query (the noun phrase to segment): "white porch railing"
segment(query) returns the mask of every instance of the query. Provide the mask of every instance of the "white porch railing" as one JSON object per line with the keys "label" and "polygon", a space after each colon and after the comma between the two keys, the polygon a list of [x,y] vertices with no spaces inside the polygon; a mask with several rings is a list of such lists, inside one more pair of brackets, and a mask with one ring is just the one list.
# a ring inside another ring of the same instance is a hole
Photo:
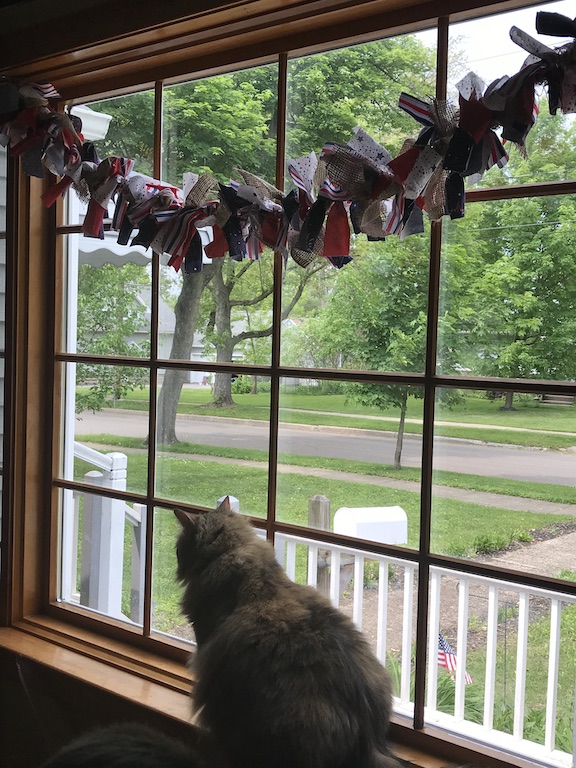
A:
{"label": "white porch railing", "polygon": [[[68,493],[68,497],[63,506],[62,537],[62,559],[61,596],[64,601],[74,602],[113,617],[142,623],[144,612],[144,593],[146,517],[146,506],[139,504],[129,505],[122,500],[83,492]],[[100,468],[87,472],[83,479],[88,484],[113,490],[126,491],[126,454],[114,452],[104,454],[75,441],[74,456]],[[128,569],[125,560],[126,545],[125,537],[129,532],[131,561]],[[127,598],[123,599],[129,588],[129,607],[127,612]],[[129,587],[124,572],[129,571]]]}
{"label": "white porch railing", "polygon": [[[576,598],[571,595],[524,587],[516,584],[433,567],[431,571],[425,722],[545,765],[574,768],[574,706],[560,713],[558,699],[558,683],[561,666],[561,617],[564,610],[576,604]],[[347,547],[338,547],[303,537],[277,534],[275,541],[276,555],[291,579],[317,586],[320,561],[325,560],[327,551],[330,563],[329,595],[334,605],[348,612],[359,629],[367,630],[377,656],[390,669],[392,655],[400,667],[394,707],[399,714],[413,715],[413,703],[411,690],[415,633],[415,601],[417,585],[417,566],[409,561],[370,554]],[[442,606],[447,594],[457,601],[450,633],[456,637],[456,670],[453,676],[453,702],[447,712],[439,710],[438,636],[447,629],[441,626]],[[478,687],[466,685],[467,661],[471,621],[482,626],[482,632],[475,631],[474,654],[485,654],[483,678],[473,681],[484,690],[478,723],[473,721],[465,714],[468,697],[478,696]],[[510,704],[512,711],[509,733],[495,726],[497,700],[502,700],[502,672],[498,664],[505,641],[514,671],[514,681]],[[526,682],[529,676],[531,680],[545,678],[542,728],[535,741],[526,731]],[[535,660],[528,655],[531,605],[536,612],[540,633],[548,621],[548,655]],[[560,716],[571,721],[570,753],[557,747],[557,723]],[[353,574],[353,580],[343,600],[342,564],[344,560]],[[365,588],[365,563],[373,561],[371,577],[375,583],[369,590]],[[512,620],[513,625],[503,640],[504,627]]]}

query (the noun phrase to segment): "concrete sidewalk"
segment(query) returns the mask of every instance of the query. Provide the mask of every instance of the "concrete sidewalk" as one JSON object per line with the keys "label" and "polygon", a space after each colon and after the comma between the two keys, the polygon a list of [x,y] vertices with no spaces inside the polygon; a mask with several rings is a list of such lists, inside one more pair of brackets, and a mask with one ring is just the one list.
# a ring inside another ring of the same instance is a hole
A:
{"label": "concrete sidewalk", "polygon": [[[537,513],[556,515],[571,515],[576,517],[576,505],[557,503],[511,496],[500,494],[456,488],[438,485],[433,485],[433,491],[435,496],[517,511],[527,511]],[[372,485],[414,492],[420,492],[420,484],[416,482],[399,480],[393,478],[372,476],[346,472],[289,465],[278,465],[279,472],[286,474],[302,474],[346,481]],[[202,460],[207,460],[215,457],[203,457]],[[230,459],[222,459],[229,463]]]}

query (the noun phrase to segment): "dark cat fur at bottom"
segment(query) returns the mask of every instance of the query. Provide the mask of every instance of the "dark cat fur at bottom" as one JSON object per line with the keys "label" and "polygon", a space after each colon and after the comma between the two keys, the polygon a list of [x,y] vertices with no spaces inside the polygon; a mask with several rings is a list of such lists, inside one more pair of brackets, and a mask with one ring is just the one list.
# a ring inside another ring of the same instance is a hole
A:
{"label": "dark cat fur at bottom", "polygon": [[126,723],[99,728],[83,735],[74,740],[45,763],[41,768],[212,768],[212,763],[207,762],[189,746],[145,725],[137,723]]}
{"label": "dark cat fur at bottom", "polygon": [[391,706],[391,686],[388,675],[352,622],[313,588],[292,583],[276,560],[270,543],[260,540],[246,519],[231,510],[227,498],[217,510],[201,513],[175,512],[183,528],[177,543],[178,578],[186,586],[181,607],[195,629],[198,650],[192,660],[196,681],[192,694],[203,725],[210,729],[232,764],[238,768],[391,768],[398,765],[389,750],[387,736]]}

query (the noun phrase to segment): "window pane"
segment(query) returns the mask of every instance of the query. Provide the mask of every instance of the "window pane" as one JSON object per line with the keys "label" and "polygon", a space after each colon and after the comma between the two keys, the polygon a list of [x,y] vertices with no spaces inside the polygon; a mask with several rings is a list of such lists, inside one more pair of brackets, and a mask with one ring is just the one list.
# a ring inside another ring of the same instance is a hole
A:
{"label": "window pane", "polygon": [[[76,234],[67,236],[68,251],[67,256],[67,313],[65,351],[96,355],[111,355],[121,357],[147,357],[150,353],[151,296],[149,258],[142,250],[116,248],[108,239],[102,241],[84,238]],[[80,375],[86,376],[84,369]]]}
{"label": "window pane", "polygon": [[[154,97],[154,91],[150,90],[91,103],[88,108],[105,116],[112,116],[106,129],[107,118],[90,118],[96,126],[92,135],[100,159],[112,156],[134,159],[134,170],[145,175],[153,176]],[[87,118],[84,117],[83,123],[87,125]]]}
{"label": "window pane", "polygon": [[[573,661],[575,597],[565,595],[561,601],[552,592],[541,589],[535,594],[529,589],[506,582],[459,573],[446,574],[443,569],[432,567],[432,588],[430,594],[430,645],[426,719],[445,728],[476,735],[478,739],[525,756],[544,755],[554,749],[563,752],[562,761],[569,765],[572,749],[574,691]],[[519,673],[525,685],[518,686]],[[524,744],[520,744],[519,733],[525,738]]]}
{"label": "window pane", "polygon": [[[61,510],[61,553],[60,598],[63,602],[79,605],[119,620],[141,625],[143,612],[143,562],[146,507],[140,504],[127,504],[123,499],[103,497],[94,493],[64,490],[62,494]],[[99,487],[106,487],[106,479],[100,472],[92,471],[91,483]]]}
{"label": "window pane", "polygon": [[283,287],[283,306],[290,306],[295,293],[300,291],[301,284],[306,285],[302,298],[283,323],[281,362],[286,365],[315,368],[342,368],[352,370],[372,370],[386,372],[423,372],[425,365],[426,321],[429,263],[429,237],[423,234],[401,241],[392,238],[384,243],[369,243],[361,236],[351,249],[355,260],[339,271],[323,264],[320,260],[305,269],[293,263],[289,264]]}
{"label": "window pane", "polygon": [[[82,386],[78,384],[77,370],[87,367],[71,363],[63,366],[66,396],[63,406],[64,412],[64,428],[66,439],[62,471],[64,479],[93,483],[94,472],[103,475],[103,486],[145,494],[147,487],[147,456],[146,441],[148,433],[148,386],[131,390],[129,386],[129,379],[133,375],[149,378],[148,369],[134,369],[124,366],[90,365],[90,375]],[[113,395],[122,389],[121,399]]]}
{"label": "window pane", "polygon": [[432,529],[432,547],[435,552],[461,557],[471,557],[515,570],[556,577],[573,569],[573,541],[576,536],[574,474],[576,463],[570,448],[574,443],[576,428],[573,398],[556,398],[545,391],[539,395],[497,391],[462,391],[445,389],[439,393],[436,406],[436,424]]}
{"label": "window pane", "polygon": [[427,34],[421,38],[417,35],[409,35],[381,40],[290,60],[288,68],[287,148],[288,158],[296,158],[312,151],[319,153],[327,141],[345,143],[352,137],[354,128],[360,125],[393,155],[398,153],[405,138],[418,134],[418,124],[397,106],[400,93],[406,91],[422,99],[434,91],[435,75],[435,45]]}
{"label": "window pane", "polygon": [[[261,178],[268,184],[275,184],[277,66],[269,65],[181,84],[164,89],[163,179],[189,192],[194,184],[184,174],[212,175],[212,187],[194,201],[197,206],[218,198],[217,181],[229,186],[231,180],[257,186],[258,180],[242,177],[239,169]],[[230,226],[222,230],[220,225],[198,227],[202,244],[201,257],[190,272],[183,264],[181,278],[168,279],[166,283],[173,303],[178,302],[172,344],[164,344],[170,358],[252,362],[268,365],[271,353],[271,307],[273,255],[270,249],[251,251],[245,240],[248,229],[259,233],[259,219],[252,208],[231,216],[251,258],[213,257],[211,251],[203,250],[219,235],[230,244],[232,237]],[[196,330],[195,350],[192,335]]]}
{"label": "window pane", "polygon": [[[331,530],[345,535],[416,548],[418,543],[420,495],[422,407],[422,392],[416,388],[382,385],[283,379],[280,406],[278,491],[277,496],[278,519],[283,522]],[[402,415],[406,419],[402,427]]]}
{"label": "window pane", "polygon": [[[112,157],[123,157],[134,161],[134,172],[153,177],[154,91],[145,91],[140,93],[94,102],[89,105],[78,105],[72,108],[72,113],[82,120],[82,133],[86,142],[93,142],[99,161]],[[73,189],[67,194],[67,223],[78,224],[83,222],[87,211],[87,206]],[[110,200],[106,217],[111,219],[114,209],[114,200]]]}
{"label": "window pane", "polygon": [[[546,46],[556,48],[572,39],[538,34],[535,26],[537,12],[541,10],[551,13],[558,13],[573,18],[572,7],[566,0],[533,7],[450,25],[449,40],[449,81],[448,96],[453,103],[458,104],[456,84],[470,71],[476,73],[487,86],[503,76],[513,76],[521,69],[529,54],[510,39],[509,31],[514,25]],[[511,159],[503,169],[492,167],[482,179],[481,186],[489,186],[562,180],[576,176],[576,158],[573,141],[573,122],[571,117],[563,117],[560,111],[554,116],[549,114],[547,86],[536,86],[536,94],[539,112],[535,125],[529,131],[526,142],[528,156],[524,159],[516,146],[509,141],[505,147]],[[502,132],[500,127],[495,131],[500,136]]]}
{"label": "window pane", "polygon": [[194,643],[195,639],[193,628],[181,611],[180,602],[182,597],[183,587],[178,583],[176,575],[177,571],[176,544],[181,528],[172,509],[156,508],[154,519],[153,583],[153,603],[152,628],[158,632],[165,633]]}
{"label": "window pane", "polygon": [[277,65],[269,65],[203,79],[164,88],[163,180],[181,187],[184,173],[211,173],[226,185],[239,168],[253,173],[273,184],[275,173],[276,129],[275,119],[277,80]]}
{"label": "window pane", "polygon": [[[162,268],[160,298],[160,320],[158,342],[158,358],[200,361],[237,362],[246,364],[269,365],[271,358],[272,289],[273,279],[273,252],[266,247],[259,260],[238,262],[227,258],[206,259],[201,271],[186,273],[168,267]],[[208,243],[213,234],[204,229]]]}
{"label": "window pane", "polygon": [[573,340],[576,336],[576,283],[573,278],[573,241],[576,231],[576,197],[571,195],[479,203],[468,206],[466,220],[446,222],[443,252],[442,288],[439,330],[440,335],[438,368],[443,373],[465,372],[491,377],[572,380],[576,377],[576,361]]}
{"label": "window pane", "polygon": [[[429,231],[419,206],[414,206],[413,232],[426,231],[400,242],[387,226],[396,202],[393,185],[378,197],[367,185],[366,178],[384,178],[386,164],[400,152],[405,139],[417,136],[421,126],[397,105],[402,90],[423,98],[434,89],[435,51],[416,36],[403,36],[295,59],[288,63],[287,157],[298,192],[299,211],[293,216],[288,236],[289,261],[283,291],[284,320],[282,362],[298,366],[348,368],[391,371],[423,371],[429,252]],[[354,160],[341,147],[329,165],[318,157],[327,141],[354,147]],[[344,205],[338,198],[330,203],[330,190],[322,186],[326,177],[346,196]],[[354,232],[349,242],[347,230]]]}
{"label": "window pane", "polygon": [[[240,511],[251,516],[265,517],[267,505],[269,427],[269,400],[270,384],[266,381],[257,382],[258,393],[250,394],[255,384],[242,375],[232,382],[230,374],[191,371],[187,372],[169,370],[160,372],[157,442],[159,450],[156,469],[156,491],[159,496],[211,508],[216,506],[219,499],[227,495],[237,498]],[[213,401],[223,392],[233,397],[234,405],[224,409]]]}

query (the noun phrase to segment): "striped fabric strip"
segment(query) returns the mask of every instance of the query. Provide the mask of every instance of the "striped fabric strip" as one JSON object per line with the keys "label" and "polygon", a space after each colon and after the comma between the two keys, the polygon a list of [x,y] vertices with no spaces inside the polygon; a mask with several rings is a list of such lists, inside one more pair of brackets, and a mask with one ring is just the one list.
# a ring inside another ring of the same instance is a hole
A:
{"label": "striped fabric strip", "polygon": [[491,146],[488,165],[486,170],[496,164],[499,168],[503,168],[507,164],[509,157],[500,140],[494,131],[490,130],[488,134]]}
{"label": "striped fabric strip", "polygon": [[122,192],[117,197],[116,203],[112,220],[112,229],[115,231],[119,231],[127,211],[129,204],[128,200]]}
{"label": "striped fabric strip", "polygon": [[[404,211],[404,204],[405,200],[403,192],[399,192],[394,197],[390,203],[391,207],[384,226],[384,230],[386,234],[398,234],[401,230]],[[386,208],[388,209],[389,201],[386,201]]]}
{"label": "striped fabric strip", "polygon": [[320,187],[319,194],[334,201],[343,201],[349,199],[349,194],[339,186],[334,184],[327,178],[326,178]]}
{"label": "striped fabric strip", "polygon": [[155,189],[154,193],[131,208],[129,215],[130,221],[137,227],[150,213],[154,213],[155,209],[163,210],[167,210],[173,205],[178,203],[174,193],[173,188],[167,186],[163,187],[156,185],[152,185],[152,189]]}
{"label": "striped fabric strip", "polygon": [[153,215],[157,222],[161,225],[166,223],[172,219],[178,212],[181,208],[181,206],[175,206],[165,210],[155,211]]}
{"label": "striped fabric strip", "polygon": [[174,256],[180,255],[184,256],[196,231],[196,221],[204,215],[204,209],[181,208],[172,219],[168,225],[170,228],[166,235],[164,242],[164,252]]}
{"label": "striped fabric strip", "polygon": [[49,83],[30,83],[28,87],[33,88],[43,97],[47,99],[57,99],[62,98],[60,94],[53,84]]}
{"label": "striped fabric strip", "polygon": [[305,192],[310,203],[314,203],[313,180],[318,164],[318,159],[314,151],[307,155],[297,159],[288,161],[287,165],[289,173],[296,186]]}
{"label": "striped fabric strip", "polygon": [[320,159],[324,159],[334,154],[340,145],[335,142],[326,142],[323,147],[320,155]]}
{"label": "striped fabric strip", "polygon": [[253,233],[246,239],[246,253],[248,258],[253,261],[259,260],[262,250],[262,246],[260,241]]}
{"label": "striped fabric strip", "polygon": [[412,116],[416,120],[423,125],[428,126],[433,124],[429,106],[426,102],[404,92],[401,92],[399,99],[399,107]]}

